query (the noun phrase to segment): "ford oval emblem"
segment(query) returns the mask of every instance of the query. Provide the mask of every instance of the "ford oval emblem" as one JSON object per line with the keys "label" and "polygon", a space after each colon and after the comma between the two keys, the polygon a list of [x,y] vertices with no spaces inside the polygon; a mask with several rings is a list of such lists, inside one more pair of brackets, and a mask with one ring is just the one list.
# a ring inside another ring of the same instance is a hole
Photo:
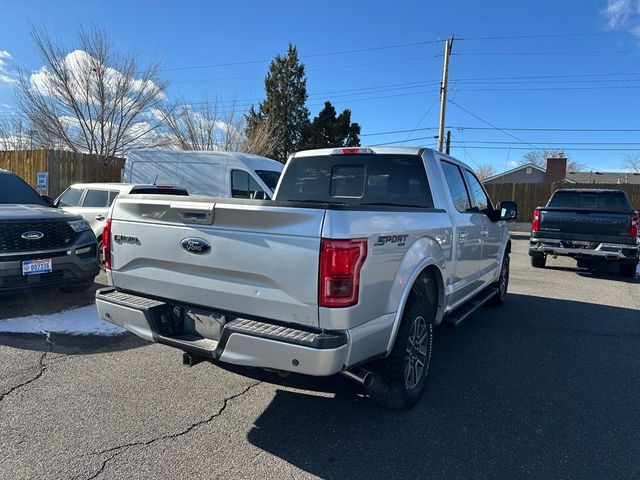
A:
{"label": "ford oval emblem", "polygon": [[26,240],[38,240],[43,238],[44,237],[44,233],[37,231],[27,231],[22,234],[21,237],[22,238]]}
{"label": "ford oval emblem", "polygon": [[191,238],[186,238],[181,241],[181,245],[187,252],[195,254],[204,254],[211,250],[211,246],[209,242],[200,238],[190,237]]}

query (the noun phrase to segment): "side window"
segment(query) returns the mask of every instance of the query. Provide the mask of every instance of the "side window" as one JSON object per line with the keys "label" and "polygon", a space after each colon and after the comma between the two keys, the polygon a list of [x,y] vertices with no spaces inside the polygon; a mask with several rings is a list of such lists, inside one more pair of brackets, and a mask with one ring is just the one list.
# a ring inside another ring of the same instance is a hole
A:
{"label": "side window", "polygon": [[57,203],[59,207],[77,207],[80,203],[81,198],[83,194],[85,189],[71,188],[62,194]]}
{"label": "side window", "polygon": [[470,192],[473,202],[474,206],[478,208],[480,211],[485,212],[489,209],[494,210],[490,200],[487,195],[482,186],[473,173],[468,170],[465,170],[465,175]]}
{"label": "side window", "polygon": [[118,191],[109,191],[109,199],[108,206],[110,207],[113,203],[120,192]]}
{"label": "side window", "polygon": [[441,161],[447,185],[448,185],[451,197],[455,208],[460,212],[467,212],[471,207],[469,196],[459,167],[447,161]]}
{"label": "side window", "polygon": [[238,170],[232,170],[231,181],[232,197],[235,198],[258,199],[262,199],[267,198],[263,190],[255,180],[247,172]]}
{"label": "side window", "polygon": [[108,202],[109,192],[105,190],[88,190],[83,203],[83,207],[88,208],[104,208],[108,206]]}

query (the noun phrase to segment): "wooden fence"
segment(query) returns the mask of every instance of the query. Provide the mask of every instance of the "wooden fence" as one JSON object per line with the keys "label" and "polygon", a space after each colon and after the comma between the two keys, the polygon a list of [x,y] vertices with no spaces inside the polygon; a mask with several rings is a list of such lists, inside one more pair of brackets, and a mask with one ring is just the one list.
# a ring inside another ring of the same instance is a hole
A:
{"label": "wooden fence", "polygon": [[532,214],[534,209],[539,206],[545,205],[552,193],[559,188],[598,188],[619,189],[625,191],[635,209],[640,209],[640,185],[632,184],[579,184],[557,183],[530,184],[522,183],[491,183],[484,185],[492,200],[496,205],[505,200],[511,200],[517,202],[519,212],[518,221],[529,222],[532,218]]}
{"label": "wooden fence", "polygon": [[0,169],[10,170],[18,175],[33,187],[37,189],[37,172],[48,172],[48,190],[38,189],[39,192],[55,197],[71,184],[89,182],[121,182],[121,171],[124,166],[124,159],[120,158],[101,159],[99,156],[58,150],[41,150],[13,151],[0,151]]}

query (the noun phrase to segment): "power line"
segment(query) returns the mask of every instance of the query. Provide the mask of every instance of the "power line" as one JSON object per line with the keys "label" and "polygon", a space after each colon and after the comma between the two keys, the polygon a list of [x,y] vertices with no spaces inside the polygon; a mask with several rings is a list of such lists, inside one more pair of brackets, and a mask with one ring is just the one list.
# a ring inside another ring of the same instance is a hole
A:
{"label": "power line", "polygon": [[[329,52],[324,52],[299,56],[302,59],[313,58],[366,52],[402,48],[435,44],[440,40],[430,40],[428,41],[412,42],[408,43],[387,45]],[[272,58],[269,59],[249,60],[211,64],[195,65],[161,69],[158,71],[175,71],[201,69],[245,65],[271,62]]]}
{"label": "power line", "polygon": [[[629,49],[624,49],[620,50],[594,50],[572,51],[541,51],[507,52],[462,52],[454,53],[451,55],[462,56],[510,56],[533,55],[560,55],[607,54],[637,53],[637,50]],[[440,54],[435,56],[442,56]]]}
{"label": "power line", "polygon": [[577,32],[575,33],[555,33],[541,34],[521,35],[499,36],[466,37],[459,38],[460,40],[467,41],[471,40],[474,41],[501,40],[526,39],[547,38],[572,37],[596,36],[619,35],[629,35],[625,32]]}
{"label": "power line", "polygon": [[450,103],[477,119],[488,125],[494,129],[500,131],[509,137],[513,138],[519,142],[530,146],[536,149],[540,149],[540,148],[530,143],[525,141],[501,128],[494,125],[490,122],[484,119],[464,108],[459,105],[451,100],[449,100]]}
{"label": "power line", "polygon": [[[563,149],[569,151],[640,151],[640,148],[616,148],[618,147],[611,148],[572,148],[571,147]],[[475,149],[505,150],[526,150],[528,151],[532,148],[520,147],[507,147],[479,145],[467,145],[466,148]]]}

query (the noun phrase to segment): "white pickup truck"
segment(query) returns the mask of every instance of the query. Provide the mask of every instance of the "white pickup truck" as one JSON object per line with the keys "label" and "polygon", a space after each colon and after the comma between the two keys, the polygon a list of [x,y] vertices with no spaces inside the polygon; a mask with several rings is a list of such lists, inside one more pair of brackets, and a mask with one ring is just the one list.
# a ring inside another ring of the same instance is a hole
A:
{"label": "white pickup truck", "polygon": [[517,217],[517,205],[506,201],[496,210],[470,167],[434,150],[413,148],[340,148],[300,152],[289,158],[272,202],[204,197],[120,196],[112,207],[103,238],[110,286],[96,292],[96,303],[101,317],[147,340],[179,348],[187,365],[205,360],[319,376],[341,373],[363,384],[373,395],[390,405],[405,408],[415,405],[423,392],[431,358],[433,326],[445,321],[456,325],[486,301],[500,306],[505,300],[508,285],[510,240],[505,220]]}

